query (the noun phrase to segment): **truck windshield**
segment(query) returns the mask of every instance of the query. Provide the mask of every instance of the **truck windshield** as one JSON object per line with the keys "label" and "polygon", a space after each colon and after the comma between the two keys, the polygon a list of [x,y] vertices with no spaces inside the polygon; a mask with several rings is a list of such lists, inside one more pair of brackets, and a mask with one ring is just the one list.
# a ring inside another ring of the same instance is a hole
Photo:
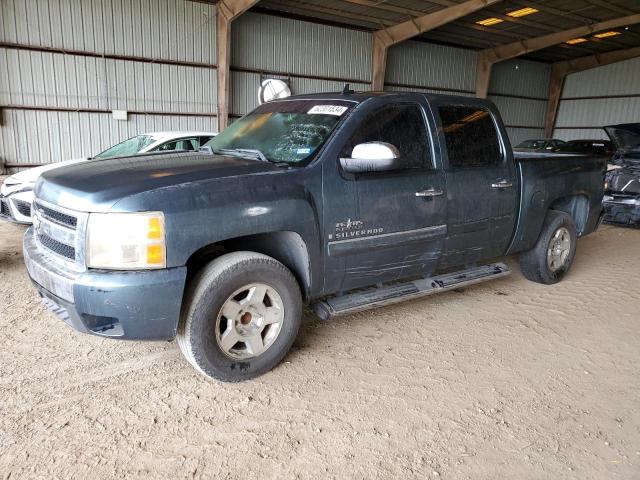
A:
{"label": "truck windshield", "polygon": [[255,157],[247,151],[259,152],[261,157],[276,163],[284,162],[288,164],[306,164],[326,141],[340,120],[353,104],[349,102],[338,101],[295,100],[266,103],[252,112],[231,124],[228,128],[207,143],[214,153],[231,154],[234,150],[239,156],[247,155]]}

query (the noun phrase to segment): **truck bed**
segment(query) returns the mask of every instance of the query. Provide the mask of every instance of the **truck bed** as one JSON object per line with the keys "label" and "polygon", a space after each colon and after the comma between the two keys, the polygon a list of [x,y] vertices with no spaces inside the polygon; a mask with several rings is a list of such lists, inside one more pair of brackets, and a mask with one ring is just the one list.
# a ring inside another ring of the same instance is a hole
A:
{"label": "truck bed", "polygon": [[576,225],[578,236],[586,235],[596,229],[602,213],[602,199],[604,192],[604,176],[607,166],[607,157],[583,155],[582,154],[514,152],[518,179],[521,190],[517,224],[512,241],[507,253],[512,254],[530,249],[535,243],[549,208],[571,213],[577,220]]}

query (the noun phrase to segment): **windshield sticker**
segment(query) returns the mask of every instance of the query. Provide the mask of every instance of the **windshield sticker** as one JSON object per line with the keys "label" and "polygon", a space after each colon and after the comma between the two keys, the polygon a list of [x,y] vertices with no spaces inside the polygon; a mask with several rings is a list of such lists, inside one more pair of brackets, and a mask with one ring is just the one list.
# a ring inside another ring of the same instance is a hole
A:
{"label": "windshield sticker", "polygon": [[305,154],[305,155],[310,153],[311,151],[311,149],[309,148],[299,148],[296,150],[296,154]]}
{"label": "windshield sticker", "polygon": [[349,108],[345,106],[333,105],[316,105],[310,109],[307,113],[310,114],[329,115],[340,116]]}

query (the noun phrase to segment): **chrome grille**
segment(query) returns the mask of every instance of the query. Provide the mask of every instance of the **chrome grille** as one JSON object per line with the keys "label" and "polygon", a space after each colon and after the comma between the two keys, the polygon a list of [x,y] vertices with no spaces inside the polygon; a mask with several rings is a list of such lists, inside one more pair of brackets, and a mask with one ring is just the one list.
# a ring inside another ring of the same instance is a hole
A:
{"label": "chrome grille", "polygon": [[75,247],[67,245],[54,239],[46,234],[37,234],[37,238],[41,245],[50,250],[75,262]]}
{"label": "chrome grille", "polygon": [[68,226],[75,229],[77,226],[77,219],[75,216],[63,213],[61,211],[50,208],[42,204],[41,201],[35,202],[35,207],[42,215],[44,217],[57,223]]}
{"label": "chrome grille", "polygon": [[53,261],[64,265],[68,268],[75,271],[82,271],[86,270],[84,256],[84,240],[88,213],[78,212],[36,199],[33,211],[33,223],[36,242],[39,250]]}
{"label": "chrome grille", "polygon": [[27,202],[20,200],[15,200],[15,204],[16,208],[20,214],[27,217],[31,216],[31,205]]}

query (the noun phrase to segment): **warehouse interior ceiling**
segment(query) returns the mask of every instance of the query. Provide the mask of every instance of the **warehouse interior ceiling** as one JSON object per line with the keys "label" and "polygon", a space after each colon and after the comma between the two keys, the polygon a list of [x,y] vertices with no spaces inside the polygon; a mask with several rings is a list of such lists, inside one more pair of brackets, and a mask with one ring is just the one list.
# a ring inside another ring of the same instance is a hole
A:
{"label": "warehouse interior ceiling", "polygon": [[[422,34],[413,39],[478,50],[490,48],[627,16],[640,14],[640,0],[509,0],[496,3]],[[465,2],[464,0],[261,0],[251,11],[274,14],[374,31],[414,19]],[[640,24],[637,23],[610,30],[615,33],[595,32],[546,48],[528,53],[520,58],[546,62],[554,62],[640,46]]]}

